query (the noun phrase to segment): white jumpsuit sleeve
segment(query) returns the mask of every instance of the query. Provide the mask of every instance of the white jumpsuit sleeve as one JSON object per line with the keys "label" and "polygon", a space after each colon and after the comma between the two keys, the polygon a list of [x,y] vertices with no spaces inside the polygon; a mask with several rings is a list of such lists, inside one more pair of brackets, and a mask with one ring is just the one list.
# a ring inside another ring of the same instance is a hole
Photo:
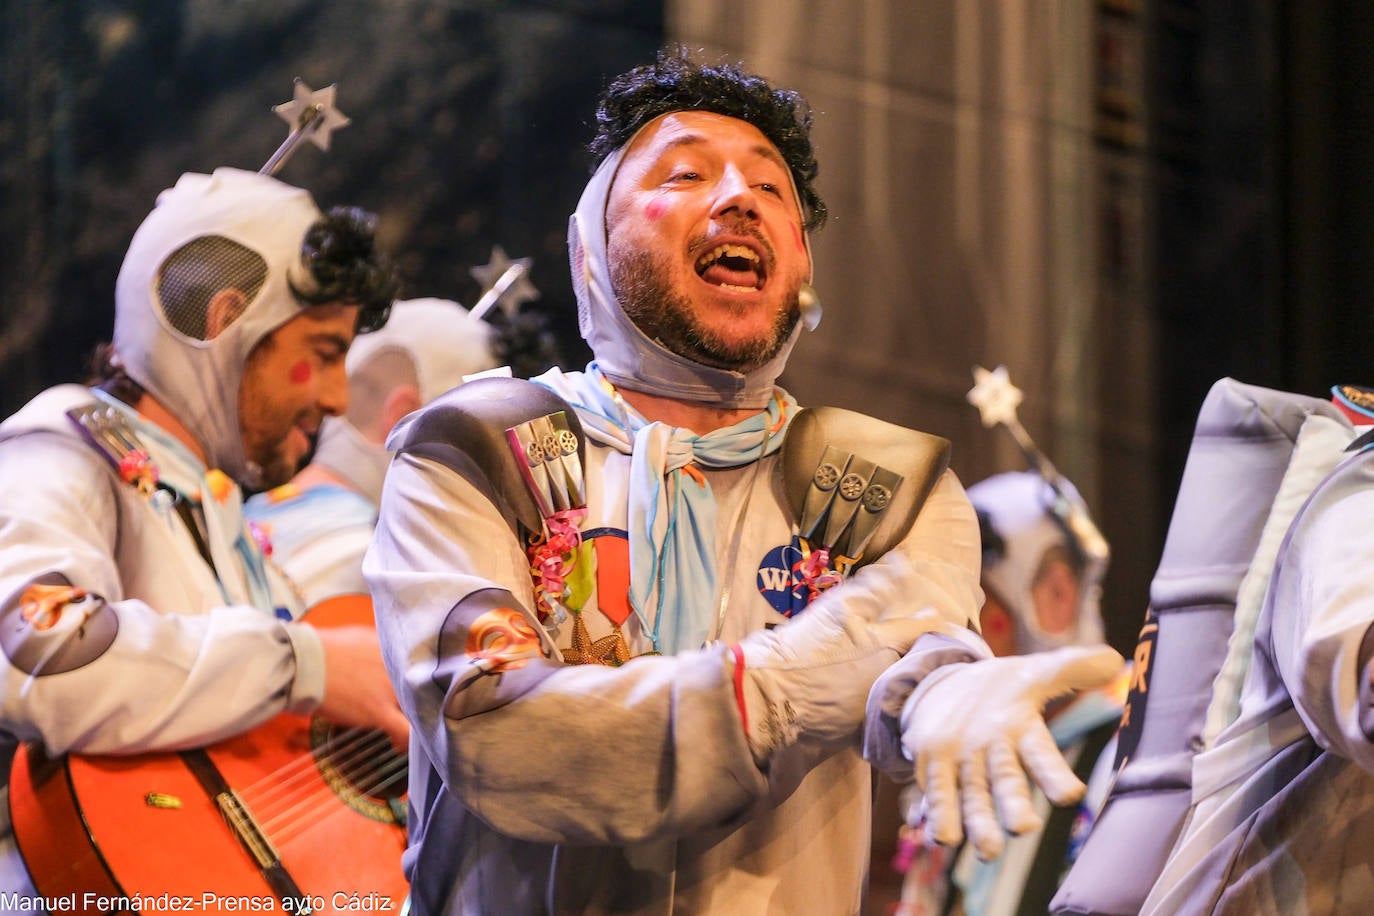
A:
{"label": "white jumpsuit sleeve", "polygon": [[965,616],[947,612],[945,616],[965,628],[955,635],[932,633],[919,637],[910,650],[878,678],[869,694],[863,740],[864,759],[900,783],[913,780],[912,764],[901,747],[901,712],[908,698],[926,676],[942,666],[989,658],[992,654],[977,631],[983,595],[978,579],[981,559],[981,542],[975,513],[955,475],[947,470],[928,500],[917,525],[901,547],[923,558],[924,600],[936,608],[966,608]]}
{"label": "white jumpsuit sleeve", "polygon": [[[628,844],[732,822],[771,794],[770,774],[797,772],[796,762],[774,757],[766,774],[756,763],[742,729],[730,650],[717,646],[669,657],[641,657],[622,667],[563,666],[537,653],[487,675],[469,654],[483,643],[484,624],[513,609],[523,616],[531,642],[536,627],[530,571],[520,545],[491,503],[461,477],[436,463],[402,453],[389,470],[378,529],[363,567],[374,597],[384,654],[419,748],[456,797],[477,816],[508,836],[544,843]],[[977,530],[956,532],[957,549],[939,546],[942,493],[929,522],[903,551],[933,547],[931,555],[917,560],[922,574],[895,583],[880,559],[816,601],[880,602],[883,613],[894,614],[935,606],[963,624],[975,608],[977,567],[958,562],[968,540],[976,552]],[[780,756],[815,754],[802,745],[780,749]]]}
{"label": "white jumpsuit sleeve", "polygon": [[[23,740],[42,740],[51,751],[128,753],[199,745],[247,730],[285,708],[290,701],[309,707],[319,696],[292,696],[297,670],[294,644],[308,657],[310,691],[318,692],[322,659],[318,643],[253,606],[214,606],[177,553],[151,548],[145,507],[96,452],[78,440],[54,433],[33,433],[0,442],[0,644],[7,659],[0,677],[0,726]],[[45,586],[84,590],[82,598],[44,610],[29,599]],[[134,595],[159,595],[157,607]]]}

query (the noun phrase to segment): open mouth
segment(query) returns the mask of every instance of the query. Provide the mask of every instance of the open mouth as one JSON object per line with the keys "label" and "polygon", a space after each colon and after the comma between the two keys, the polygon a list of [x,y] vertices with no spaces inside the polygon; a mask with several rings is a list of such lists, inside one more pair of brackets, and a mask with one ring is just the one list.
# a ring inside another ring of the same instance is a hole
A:
{"label": "open mouth", "polygon": [[758,252],[744,244],[728,243],[715,246],[702,254],[695,263],[695,272],[706,282],[726,289],[749,292],[761,289],[766,279],[766,271]]}

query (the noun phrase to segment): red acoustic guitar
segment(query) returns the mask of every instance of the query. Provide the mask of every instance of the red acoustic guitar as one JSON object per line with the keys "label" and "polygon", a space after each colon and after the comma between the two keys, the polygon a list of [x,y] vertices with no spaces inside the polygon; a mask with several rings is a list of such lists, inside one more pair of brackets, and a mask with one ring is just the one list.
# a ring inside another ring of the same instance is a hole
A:
{"label": "red acoustic guitar", "polygon": [[[52,758],[31,745],[17,752],[10,778],[10,807],[17,843],[41,896],[61,899],[64,910],[97,912],[136,905],[141,910],[334,912],[338,911],[400,911],[407,889],[399,861],[405,846],[406,761],[381,732],[338,728],[320,719],[283,714],[253,731],[198,751],[157,753],[129,757],[68,755]],[[329,600],[309,612],[315,625],[372,624],[371,604],[364,595]]]}

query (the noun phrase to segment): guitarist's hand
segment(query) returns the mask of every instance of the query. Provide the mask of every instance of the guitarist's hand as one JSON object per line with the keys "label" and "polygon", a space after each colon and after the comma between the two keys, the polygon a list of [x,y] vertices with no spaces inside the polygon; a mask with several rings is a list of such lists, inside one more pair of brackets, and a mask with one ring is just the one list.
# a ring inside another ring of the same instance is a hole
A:
{"label": "guitarist's hand", "polygon": [[324,647],[325,663],[325,684],[324,695],[317,713],[330,721],[344,725],[374,728],[384,731],[397,751],[404,752],[408,749],[409,723],[400,709],[382,662],[379,642],[375,631],[371,626],[349,625],[315,628]]}

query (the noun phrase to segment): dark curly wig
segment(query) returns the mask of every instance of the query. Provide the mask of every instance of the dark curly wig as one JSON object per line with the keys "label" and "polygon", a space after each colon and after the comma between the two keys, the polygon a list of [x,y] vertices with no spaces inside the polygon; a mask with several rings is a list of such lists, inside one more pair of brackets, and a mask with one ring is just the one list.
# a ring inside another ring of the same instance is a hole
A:
{"label": "dark curly wig", "polygon": [[358,207],[336,206],[310,227],[302,243],[302,257],[316,284],[315,290],[292,289],[297,297],[310,304],[344,302],[360,305],[356,329],[359,334],[375,330],[385,325],[400,285],[396,271],[391,262],[374,247],[376,216]]}
{"label": "dark curly wig", "polygon": [[669,112],[689,110],[704,111],[739,119],[754,125],[780,151],[792,174],[801,201],[805,229],[814,231],[824,223],[828,211],[814,186],[818,168],[810,138],[811,108],[797,91],[772,87],[766,80],[730,64],[706,65],[691,61],[685,48],[675,47],[662,50],[654,64],[637,67],[616,78],[603,92],[596,114],[598,132],[588,146],[595,165],[629,141],[642,126]]}

